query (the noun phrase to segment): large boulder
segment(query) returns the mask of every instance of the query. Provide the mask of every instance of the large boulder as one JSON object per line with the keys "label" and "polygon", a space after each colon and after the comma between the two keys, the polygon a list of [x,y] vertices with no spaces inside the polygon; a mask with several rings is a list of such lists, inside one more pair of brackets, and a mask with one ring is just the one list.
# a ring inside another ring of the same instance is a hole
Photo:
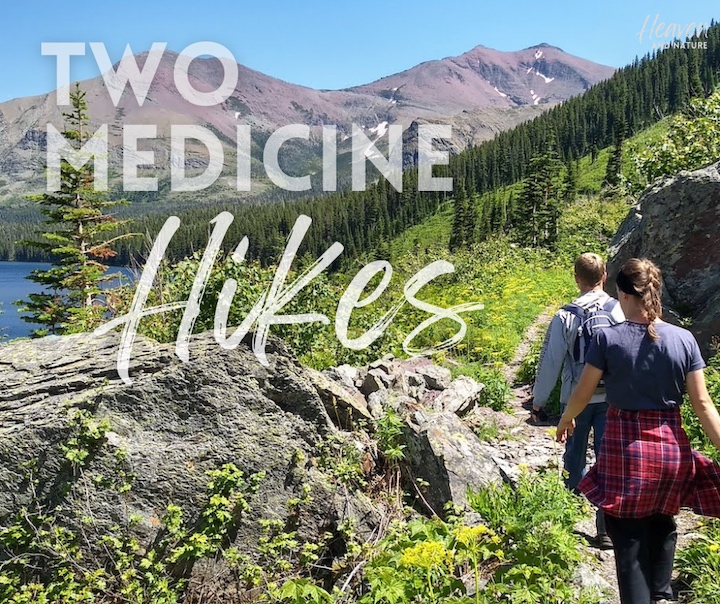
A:
{"label": "large boulder", "polygon": [[[146,547],[155,538],[160,521],[171,501],[183,508],[189,521],[196,518],[204,501],[209,472],[231,462],[246,474],[265,472],[257,493],[249,497],[250,511],[240,523],[234,543],[250,554],[260,538],[259,518],[289,519],[288,501],[312,500],[311,504],[294,509],[293,520],[301,539],[313,540],[354,514],[359,532],[372,530],[377,519],[364,498],[337,487],[330,477],[310,463],[323,436],[337,432],[311,378],[280,341],[270,338],[267,348],[268,367],[258,362],[246,342],[231,351],[222,350],[208,333],[192,338],[190,363],[182,363],[174,354],[174,345],[160,345],[139,337],[134,346],[129,386],[118,378],[115,364],[119,341],[117,334],[100,337],[84,334],[13,343],[0,347],[0,526],[6,525],[18,511],[38,500],[46,509],[68,510],[67,522],[73,524],[72,509],[82,505],[82,515],[91,518],[99,534],[112,525],[127,526],[130,516],[141,519],[134,532]],[[87,464],[87,480],[78,483],[78,470],[70,467],[63,448],[76,435],[68,422],[75,409],[90,410],[96,420],[106,420],[111,427],[102,447]],[[123,470],[136,475],[129,492],[119,495],[101,483],[118,471],[119,451],[124,452]],[[26,480],[31,467],[35,481]]]}
{"label": "large boulder", "polygon": [[637,206],[631,210],[613,241],[608,266],[608,290],[614,295],[614,278],[624,262],[631,257],[648,257],[662,269],[665,284],[664,306],[671,311],[665,318],[672,321],[678,315],[692,319],[691,328],[707,355],[713,354],[720,334],[720,236],[718,232],[720,221],[720,162],[691,172],[682,172],[673,177],[659,180],[643,193]]}

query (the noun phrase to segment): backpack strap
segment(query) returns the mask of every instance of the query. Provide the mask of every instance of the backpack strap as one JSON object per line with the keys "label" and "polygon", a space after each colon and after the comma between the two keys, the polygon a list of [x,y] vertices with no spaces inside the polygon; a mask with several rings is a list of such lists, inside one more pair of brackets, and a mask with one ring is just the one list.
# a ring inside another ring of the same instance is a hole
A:
{"label": "backpack strap", "polygon": [[608,301],[603,305],[602,310],[603,310],[610,313],[614,310],[619,303],[619,301],[613,297],[609,297]]}
{"label": "backpack strap", "polygon": [[[571,303],[561,307],[565,310],[580,320],[581,324],[588,310],[575,303]],[[579,362],[580,356],[580,334],[577,334],[575,338],[573,349],[573,358],[576,363]]]}

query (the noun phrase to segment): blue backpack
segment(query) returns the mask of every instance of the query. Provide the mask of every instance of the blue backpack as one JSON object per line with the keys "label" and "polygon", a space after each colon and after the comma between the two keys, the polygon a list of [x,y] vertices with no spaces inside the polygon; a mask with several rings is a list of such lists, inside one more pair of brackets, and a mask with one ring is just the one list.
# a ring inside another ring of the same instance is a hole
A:
{"label": "blue backpack", "polygon": [[601,329],[617,324],[618,322],[612,314],[612,312],[618,303],[617,299],[611,298],[601,305],[598,300],[593,301],[587,308],[574,303],[570,303],[562,308],[575,316],[580,320],[580,324],[573,348],[573,358],[576,363],[584,363],[587,350],[595,333]]}

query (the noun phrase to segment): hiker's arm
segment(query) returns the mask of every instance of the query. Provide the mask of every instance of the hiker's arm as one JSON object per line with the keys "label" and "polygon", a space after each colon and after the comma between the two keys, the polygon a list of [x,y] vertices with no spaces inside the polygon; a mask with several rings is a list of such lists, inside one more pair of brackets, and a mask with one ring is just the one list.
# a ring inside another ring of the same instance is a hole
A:
{"label": "hiker's arm", "polygon": [[586,363],[578,383],[571,395],[565,410],[558,424],[556,437],[559,442],[564,442],[567,435],[571,435],[574,429],[574,418],[578,416],[587,406],[599,383],[603,376],[604,371]]}
{"label": "hiker's arm", "polygon": [[705,382],[703,369],[688,372],[686,379],[686,387],[689,398],[694,411],[699,419],[703,429],[707,434],[716,448],[720,450],[720,415],[709,395]]}
{"label": "hiker's arm", "polygon": [[558,313],[553,318],[548,328],[542,347],[535,381],[533,389],[533,404],[537,407],[545,407],[550,396],[560,375],[567,350],[567,343],[564,335],[565,327],[562,316]]}

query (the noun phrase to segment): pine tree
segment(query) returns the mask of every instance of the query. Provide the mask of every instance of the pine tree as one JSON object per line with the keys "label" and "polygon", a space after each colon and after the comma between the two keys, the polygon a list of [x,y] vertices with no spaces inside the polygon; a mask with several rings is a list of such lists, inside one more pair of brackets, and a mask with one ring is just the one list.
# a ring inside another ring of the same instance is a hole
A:
{"label": "pine tree", "polygon": [[614,144],[614,148],[610,158],[606,169],[606,173],[604,181],[606,185],[613,186],[618,186],[621,180],[623,157],[623,148],[626,132],[625,122],[621,119],[618,123],[615,130]]}
{"label": "pine tree", "polygon": [[466,218],[468,208],[464,185],[460,184],[456,196],[454,207],[454,217],[449,246],[450,251],[455,251],[460,248],[465,244],[466,226]]}
{"label": "pine tree", "polygon": [[549,146],[546,152],[532,159],[529,169],[529,173],[524,182],[522,192],[514,208],[513,223],[516,236],[521,243],[535,247],[547,247],[552,249],[557,239],[561,200],[562,188],[561,169],[562,165],[553,147]]}
{"label": "pine tree", "polygon": [[[44,292],[29,294],[29,300],[18,303],[22,311],[30,313],[24,320],[45,326],[32,332],[35,337],[51,334],[59,334],[91,330],[99,324],[107,310],[106,297],[101,294],[101,283],[118,275],[105,275],[108,267],[104,262],[116,255],[113,244],[131,234],[112,236],[126,221],[118,221],[113,215],[106,213],[107,209],[122,202],[108,200],[104,194],[94,190],[93,168],[90,161],[78,170],[62,159],[60,168],[61,186],[59,191],[46,193],[36,198],[46,219],[47,231],[40,233],[42,240],[23,242],[47,253],[55,260],[49,270],[34,270],[28,278],[44,287]],[[65,121],[64,137],[73,144],[81,147],[90,137],[87,128],[89,121],[85,93],[78,86],[70,93],[71,111],[63,114]]]}
{"label": "pine tree", "polygon": [[563,195],[563,201],[567,204],[574,202],[578,191],[578,170],[576,162],[571,159],[566,164]]}
{"label": "pine tree", "polygon": [[472,245],[476,240],[476,233],[478,218],[478,214],[475,202],[472,196],[468,199],[464,221],[464,240],[466,245]]}

